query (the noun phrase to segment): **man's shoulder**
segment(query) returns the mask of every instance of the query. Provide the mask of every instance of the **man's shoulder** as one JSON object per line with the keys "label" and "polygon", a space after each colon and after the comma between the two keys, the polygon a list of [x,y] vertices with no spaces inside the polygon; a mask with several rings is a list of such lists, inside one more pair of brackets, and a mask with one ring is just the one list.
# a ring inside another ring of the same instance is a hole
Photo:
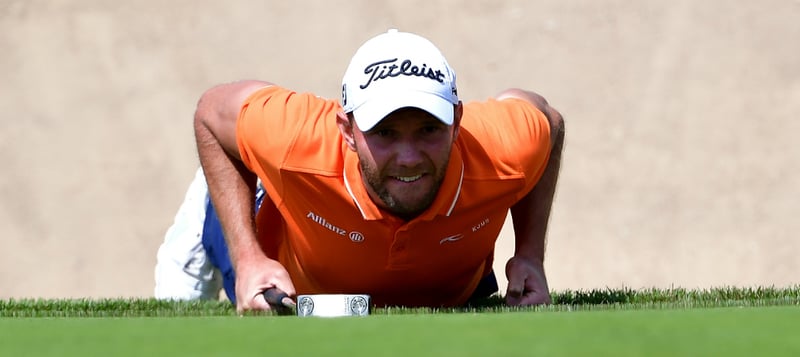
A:
{"label": "man's shoulder", "polygon": [[339,103],[335,100],[329,99],[311,92],[301,92],[277,85],[267,85],[257,89],[247,97],[243,105],[246,108],[253,105],[260,106],[265,106],[274,109],[294,110],[301,109],[308,109],[341,110]]}
{"label": "man's shoulder", "polygon": [[528,171],[535,170],[541,160],[542,154],[549,151],[549,139],[547,127],[547,119],[530,103],[523,100],[510,98],[502,100],[491,99],[471,102],[465,104],[458,141],[458,145],[464,153],[464,161],[470,163],[471,168],[468,173],[488,178],[488,176],[505,177],[523,175]]}
{"label": "man's shoulder", "polygon": [[515,116],[522,116],[526,117],[533,116],[540,112],[533,104],[525,100],[509,97],[504,99],[489,98],[482,100],[469,101],[464,104],[464,116],[470,120],[486,120],[490,119],[495,123],[503,123],[507,120],[513,120]]}
{"label": "man's shoulder", "polygon": [[309,93],[301,93],[277,86],[269,86],[257,90],[249,96],[243,105],[237,131],[241,148],[246,149],[264,165],[283,168],[290,167],[301,169],[305,167],[321,169],[336,156],[341,154],[341,146],[336,125],[336,113],[340,108],[337,102]]}
{"label": "man's shoulder", "polygon": [[466,132],[467,136],[474,140],[470,143],[485,145],[489,144],[502,146],[516,144],[514,138],[518,137],[523,140],[531,134],[530,130],[531,124],[542,119],[538,117],[541,113],[530,103],[522,100],[511,98],[500,100],[491,98],[481,101],[472,101],[464,104],[464,112],[461,123],[461,131]]}

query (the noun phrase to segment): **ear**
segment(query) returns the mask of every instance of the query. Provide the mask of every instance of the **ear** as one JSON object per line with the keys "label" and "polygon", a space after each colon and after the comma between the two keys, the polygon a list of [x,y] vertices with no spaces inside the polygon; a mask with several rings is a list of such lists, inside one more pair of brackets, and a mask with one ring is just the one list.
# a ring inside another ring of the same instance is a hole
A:
{"label": "ear", "polygon": [[460,124],[463,113],[463,106],[461,101],[460,101],[456,104],[454,112],[454,117],[453,126],[454,130],[453,134],[453,138],[454,142],[457,138],[460,130]]}
{"label": "ear", "polygon": [[353,131],[354,129],[351,121],[347,115],[342,110],[337,113],[337,125],[342,136],[344,140],[347,144],[350,150],[355,152],[356,148]]}

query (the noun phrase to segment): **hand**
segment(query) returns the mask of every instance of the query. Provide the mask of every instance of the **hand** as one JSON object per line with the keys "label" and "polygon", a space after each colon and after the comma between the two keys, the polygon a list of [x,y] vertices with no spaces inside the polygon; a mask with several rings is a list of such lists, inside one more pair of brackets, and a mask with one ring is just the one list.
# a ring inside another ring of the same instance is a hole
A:
{"label": "hand", "polygon": [[513,306],[521,306],[550,304],[552,301],[549,292],[547,281],[542,262],[538,262],[518,256],[513,256],[506,265],[506,273],[508,280],[508,284],[506,296],[506,304]]}
{"label": "hand", "polygon": [[264,297],[263,292],[270,288],[277,288],[284,292],[289,296],[294,296],[296,291],[286,269],[277,261],[264,257],[263,259],[246,261],[237,264],[239,268],[236,272],[236,288],[237,312],[241,314],[245,311],[254,310],[271,310],[271,307]]}

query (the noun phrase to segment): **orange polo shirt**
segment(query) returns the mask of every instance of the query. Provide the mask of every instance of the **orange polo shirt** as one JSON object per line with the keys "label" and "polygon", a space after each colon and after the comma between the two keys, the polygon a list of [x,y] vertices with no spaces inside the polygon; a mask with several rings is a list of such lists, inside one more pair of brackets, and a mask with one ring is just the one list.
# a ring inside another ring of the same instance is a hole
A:
{"label": "orange polo shirt", "polygon": [[336,113],[342,110],[338,102],[271,86],[258,90],[245,101],[237,123],[237,143],[244,164],[260,178],[273,205],[262,207],[257,217],[258,236],[267,255],[281,262],[290,274],[298,294],[353,293],[370,294],[376,305],[435,306],[453,306],[465,303],[481,279],[491,271],[495,244],[509,208],[531,190],[544,171],[550,151],[549,123],[545,116],[529,103],[516,99],[465,103],[460,132],[454,146],[442,186],[430,208],[414,220],[406,222],[382,211],[371,201],[361,177],[357,154],[348,149],[336,125]]}

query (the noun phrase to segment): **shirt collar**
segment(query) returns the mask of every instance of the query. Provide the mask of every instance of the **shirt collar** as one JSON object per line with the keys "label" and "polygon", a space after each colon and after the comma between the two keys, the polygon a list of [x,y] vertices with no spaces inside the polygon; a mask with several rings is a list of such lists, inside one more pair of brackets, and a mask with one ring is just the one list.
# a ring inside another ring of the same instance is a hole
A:
{"label": "shirt collar", "polygon": [[[432,220],[438,215],[447,216],[451,215],[460,196],[464,175],[464,165],[461,153],[457,145],[453,145],[450,158],[444,180],[434,201],[429,209],[422,213],[417,219]],[[372,200],[368,193],[360,171],[359,159],[357,153],[345,148],[343,175],[345,188],[365,220],[378,220],[385,219],[384,214]]]}

